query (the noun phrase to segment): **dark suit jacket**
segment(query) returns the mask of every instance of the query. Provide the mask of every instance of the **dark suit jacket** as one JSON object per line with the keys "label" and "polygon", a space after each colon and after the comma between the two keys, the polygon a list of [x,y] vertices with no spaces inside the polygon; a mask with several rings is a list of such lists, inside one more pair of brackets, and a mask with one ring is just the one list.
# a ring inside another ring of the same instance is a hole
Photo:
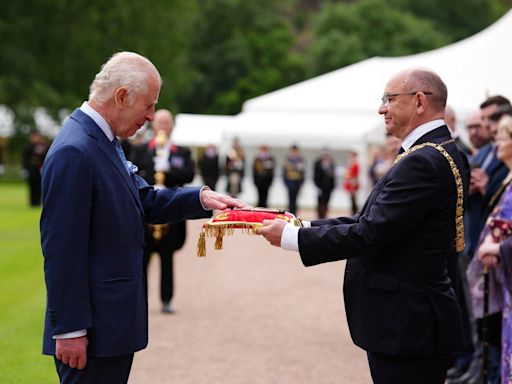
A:
{"label": "dark suit jacket", "polygon": [[55,342],[51,336],[87,328],[89,341],[88,353],[94,356],[110,356],[127,355],[147,346],[147,299],[144,260],[144,222],[158,223],[210,216],[201,206],[198,188],[155,190],[137,175],[129,175],[111,143],[98,126],[85,114],[77,108],[69,118],[51,146],[43,168],[43,208],[40,225],[47,293],[47,303],[43,347],[43,353],[52,355],[55,351]]}
{"label": "dark suit jacket", "polygon": [[[311,228],[304,228],[299,230],[299,249],[303,263],[307,266],[336,260],[347,259],[344,284],[345,307],[351,335],[355,344],[368,351],[396,355],[424,355],[450,352],[458,349],[462,344],[462,329],[460,309],[448,270],[455,265],[455,220],[456,190],[454,178],[448,162],[435,148],[426,147],[409,154],[393,167],[378,182],[368,198],[360,214],[353,217],[314,221]],[[444,145],[446,149],[454,159],[462,175],[466,192],[469,180],[468,166],[454,142]],[[414,144],[426,142],[441,143],[451,138],[448,129],[444,126],[427,133]]]}

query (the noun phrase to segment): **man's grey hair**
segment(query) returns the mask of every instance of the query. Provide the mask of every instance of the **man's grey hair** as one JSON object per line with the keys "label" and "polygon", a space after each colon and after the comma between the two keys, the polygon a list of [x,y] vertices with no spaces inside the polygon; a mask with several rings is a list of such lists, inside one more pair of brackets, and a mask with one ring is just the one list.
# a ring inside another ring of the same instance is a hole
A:
{"label": "man's grey hair", "polygon": [[440,77],[435,73],[429,70],[423,69],[413,69],[410,73],[406,83],[409,88],[408,91],[412,92],[419,91],[433,93],[429,96],[432,106],[444,111],[446,104],[448,94],[446,86]]}
{"label": "man's grey hair", "polygon": [[148,81],[151,76],[157,76],[161,85],[161,78],[155,66],[146,58],[136,53],[135,52],[117,52],[105,63],[101,67],[100,72],[96,74],[95,78],[90,86],[89,100],[94,100],[101,104],[105,104],[112,99],[114,92],[117,88],[124,87],[128,90],[128,100],[131,104],[135,96],[148,90]]}

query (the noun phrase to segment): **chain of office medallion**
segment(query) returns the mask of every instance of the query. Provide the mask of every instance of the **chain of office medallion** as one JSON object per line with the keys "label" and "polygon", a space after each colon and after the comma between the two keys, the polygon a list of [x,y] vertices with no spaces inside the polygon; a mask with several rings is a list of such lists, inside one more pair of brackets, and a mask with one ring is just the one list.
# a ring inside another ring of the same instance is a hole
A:
{"label": "chain of office medallion", "polygon": [[415,151],[423,148],[427,146],[435,148],[437,150],[445,157],[449,164],[455,179],[457,191],[456,216],[456,230],[455,245],[457,252],[463,252],[465,245],[463,215],[463,195],[464,193],[463,182],[458,168],[450,154],[442,146],[455,141],[452,139],[439,144],[428,142],[417,145],[410,148],[406,151],[398,156],[393,164],[396,164],[409,154]]}

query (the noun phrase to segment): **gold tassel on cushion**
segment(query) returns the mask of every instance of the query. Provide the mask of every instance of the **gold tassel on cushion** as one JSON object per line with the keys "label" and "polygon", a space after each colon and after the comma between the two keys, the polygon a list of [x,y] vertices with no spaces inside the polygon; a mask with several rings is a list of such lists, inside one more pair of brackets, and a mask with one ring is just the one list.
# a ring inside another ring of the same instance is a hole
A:
{"label": "gold tassel on cushion", "polygon": [[223,245],[223,238],[226,233],[227,226],[217,226],[215,229],[215,235],[216,239],[214,247],[215,250],[219,250],[222,249]]}
{"label": "gold tassel on cushion", "polygon": [[219,250],[222,249],[223,245],[223,235],[219,233],[216,238],[216,239],[214,247],[215,250]]}
{"label": "gold tassel on cushion", "polygon": [[203,232],[202,230],[199,236],[197,247],[197,256],[200,257],[205,257],[206,255],[206,243],[204,230]]}
{"label": "gold tassel on cushion", "polygon": [[197,255],[201,257],[206,255],[206,237],[215,237],[215,242],[214,249],[219,250],[223,248],[223,240],[224,236],[230,236],[234,234],[236,230],[241,230],[242,233],[250,235],[257,235],[258,228],[263,226],[262,221],[266,219],[272,220],[277,219],[289,222],[296,226],[302,227],[302,222],[293,215],[283,210],[267,209],[263,208],[247,209],[235,209],[237,208],[223,211],[219,213],[203,225],[198,242]]}

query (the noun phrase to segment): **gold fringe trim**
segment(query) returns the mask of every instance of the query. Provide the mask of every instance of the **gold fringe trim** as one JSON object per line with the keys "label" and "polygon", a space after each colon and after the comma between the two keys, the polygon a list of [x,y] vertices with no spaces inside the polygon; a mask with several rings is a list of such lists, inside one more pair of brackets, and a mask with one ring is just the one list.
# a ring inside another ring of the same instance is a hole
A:
{"label": "gold fringe trim", "polygon": [[206,244],[205,233],[202,231],[199,236],[197,247],[197,256],[200,257],[205,257],[206,255]]}
{"label": "gold fringe trim", "polygon": [[223,248],[223,237],[233,235],[236,229],[241,230],[243,234],[256,235],[258,227],[263,226],[258,223],[237,223],[235,224],[205,224],[199,236],[197,248],[197,256],[202,257],[206,256],[206,237],[215,237],[216,239],[214,249],[219,250]]}
{"label": "gold fringe trim", "polygon": [[223,237],[222,235],[218,235],[216,238],[215,244],[214,247],[215,250],[219,250],[222,249],[223,243]]}

